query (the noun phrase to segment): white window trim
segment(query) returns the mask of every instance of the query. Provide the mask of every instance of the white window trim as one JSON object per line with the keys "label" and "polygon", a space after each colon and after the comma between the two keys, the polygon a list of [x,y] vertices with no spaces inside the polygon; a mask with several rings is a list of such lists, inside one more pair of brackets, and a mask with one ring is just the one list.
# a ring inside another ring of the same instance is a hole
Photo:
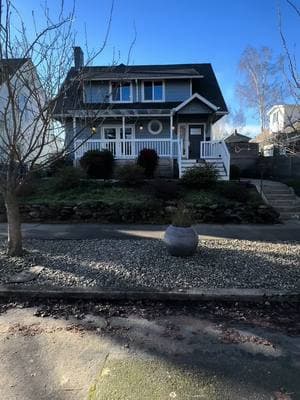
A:
{"label": "white window trim", "polygon": [[[112,80],[112,81],[109,82],[109,97],[110,103],[132,103],[133,101],[133,91],[132,82],[130,81],[122,81],[120,82]],[[112,84],[113,82],[120,83],[118,84],[122,85],[122,83],[129,83],[130,85],[130,99],[128,100],[122,100],[116,101],[118,100],[113,100],[112,93]]]}
{"label": "white window trim", "polygon": [[[153,80],[143,80],[142,83],[142,102],[147,103],[154,103],[165,102],[165,81],[161,79],[155,79]],[[162,100],[153,100],[155,99],[149,100],[145,100],[144,95],[144,82],[152,82],[152,97],[154,97],[154,82],[162,82]]]}
{"label": "white window trim", "polygon": [[204,141],[207,141],[207,125],[208,124],[200,122],[202,123],[179,123],[178,126],[178,132],[180,132],[180,129],[183,125],[185,128],[185,133],[183,138],[182,136],[183,142],[183,144],[185,148],[185,154],[183,158],[188,159],[189,157],[189,146],[190,148],[189,136],[190,126],[197,125],[203,125],[204,127]]}
{"label": "white window trim", "polygon": [[[102,125],[101,128],[101,139],[104,140],[111,140],[109,139],[105,139],[104,136],[104,129],[108,128],[109,129],[114,128],[112,129],[116,129],[116,139],[112,139],[112,140],[116,140],[122,142],[123,139],[120,138],[120,134],[121,130],[123,127],[123,125],[118,124],[114,125],[111,124],[107,125]],[[133,124],[125,124],[125,129],[127,128],[131,128],[132,130],[132,140],[136,139],[135,138],[135,125]]]}

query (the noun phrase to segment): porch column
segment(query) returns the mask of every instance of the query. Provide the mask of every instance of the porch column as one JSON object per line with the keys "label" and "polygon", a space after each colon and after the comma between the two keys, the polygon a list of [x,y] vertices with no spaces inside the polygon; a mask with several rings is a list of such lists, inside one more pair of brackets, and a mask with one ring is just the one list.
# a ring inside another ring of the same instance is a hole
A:
{"label": "porch column", "polygon": [[171,110],[170,117],[170,156],[173,157],[173,113]]}
{"label": "porch column", "polygon": [[126,151],[125,134],[125,116],[122,116],[122,124],[123,136],[122,141],[123,139],[123,146],[119,146],[121,147],[120,151],[121,149],[120,153],[122,156],[126,156]]}

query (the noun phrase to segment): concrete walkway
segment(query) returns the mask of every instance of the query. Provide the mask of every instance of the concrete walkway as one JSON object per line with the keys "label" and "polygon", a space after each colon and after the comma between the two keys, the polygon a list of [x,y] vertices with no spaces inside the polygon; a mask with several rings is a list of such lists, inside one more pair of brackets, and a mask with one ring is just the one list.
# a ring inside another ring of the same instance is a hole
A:
{"label": "concrete walkway", "polygon": [[135,315],[124,317],[103,317],[87,315],[81,320],[45,317],[36,317],[36,308],[15,308],[0,316],[0,399],[7,400],[150,400],[177,399],[236,400],[299,399],[300,387],[299,375],[300,361],[300,337],[290,337],[282,331],[274,331],[266,327],[255,326],[251,323],[231,322],[221,318],[215,321],[206,316],[168,315],[148,319]]}
{"label": "concrete walkway", "polygon": [[[161,239],[167,226],[157,225],[126,225],[104,224],[23,224],[23,233],[25,238],[52,240],[56,239],[69,240],[92,239]],[[300,221],[289,221],[284,224],[268,225],[220,225],[206,224],[196,225],[195,228],[200,236],[204,239],[211,239],[224,238],[271,242],[286,241],[295,241],[300,242]],[[0,238],[7,238],[7,225],[2,223],[0,226]]]}

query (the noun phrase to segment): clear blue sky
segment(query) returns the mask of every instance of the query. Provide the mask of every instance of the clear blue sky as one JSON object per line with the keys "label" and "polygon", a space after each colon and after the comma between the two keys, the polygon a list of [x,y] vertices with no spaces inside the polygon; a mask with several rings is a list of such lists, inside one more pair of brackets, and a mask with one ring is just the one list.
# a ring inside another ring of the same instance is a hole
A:
{"label": "clear blue sky", "polygon": [[[257,47],[265,45],[273,48],[276,55],[282,51],[278,28],[277,10],[279,5],[282,11],[284,28],[289,41],[293,46],[300,35],[300,22],[284,0],[162,0],[116,0],[111,30],[108,43],[105,50],[97,60],[96,64],[110,64],[114,54],[120,53],[120,62],[126,63],[129,48],[134,36],[134,23],[136,27],[137,37],[135,45],[132,51],[131,63],[141,64],[209,62],[213,65],[228,105],[234,109],[238,107],[237,101],[234,94],[234,89],[237,78],[237,63],[242,52],[247,45]],[[84,25],[86,25],[89,47],[98,47],[103,40],[111,3],[111,0],[77,0],[76,9],[77,18],[75,23],[78,34],[76,43],[84,48]],[[16,0],[16,3],[27,20],[30,10],[39,8],[40,0]],[[48,0],[49,7],[54,8],[59,0]],[[295,52],[300,64],[300,48]],[[296,4],[300,5],[300,0],[294,0]],[[248,122],[253,123],[250,118]]]}

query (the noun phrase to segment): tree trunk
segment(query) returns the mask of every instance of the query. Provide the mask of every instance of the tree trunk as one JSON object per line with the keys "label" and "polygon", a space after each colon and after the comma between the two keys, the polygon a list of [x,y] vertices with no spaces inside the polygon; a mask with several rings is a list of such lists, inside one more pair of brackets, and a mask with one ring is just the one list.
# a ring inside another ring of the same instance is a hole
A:
{"label": "tree trunk", "polygon": [[22,240],[21,225],[19,207],[17,196],[14,192],[7,192],[4,197],[7,214],[8,230],[8,247],[7,251],[9,256],[18,256],[22,255],[23,251],[22,244]]}

